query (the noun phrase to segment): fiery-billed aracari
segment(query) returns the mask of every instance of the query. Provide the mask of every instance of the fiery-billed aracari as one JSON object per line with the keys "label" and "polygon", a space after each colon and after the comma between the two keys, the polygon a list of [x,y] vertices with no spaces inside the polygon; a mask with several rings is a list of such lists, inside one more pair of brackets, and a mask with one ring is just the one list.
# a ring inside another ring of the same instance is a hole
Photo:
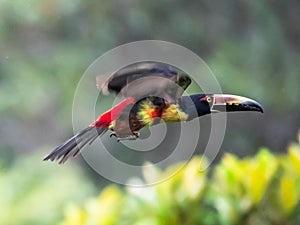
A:
{"label": "fiery-billed aracari", "polygon": [[201,116],[215,112],[254,111],[263,112],[262,106],[254,100],[240,96],[223,94],[196,94],[188,96],[182,96],[183,92],[191,84],[191,78],[184,72],[174,67],[167,64],[156,62],[141,62],[127,66],[111,75],[107,80],[100,85],[102,92],[107,95],[110,92],[114,92],[125,99],[98,117],[98,119],[65,142],[54,149],[44,160],[60,160],[60,164],[64,162],[71,156],[77,155],[83,147],[93,142],[97,137],[102,135],[108,130],[114,131],[110,136],[115,136],[120,140],[133,140],[139,137],[139,130],[146,126],[150,126],[158,123],[162,121],[167,122],[173,122],[188,121]]}

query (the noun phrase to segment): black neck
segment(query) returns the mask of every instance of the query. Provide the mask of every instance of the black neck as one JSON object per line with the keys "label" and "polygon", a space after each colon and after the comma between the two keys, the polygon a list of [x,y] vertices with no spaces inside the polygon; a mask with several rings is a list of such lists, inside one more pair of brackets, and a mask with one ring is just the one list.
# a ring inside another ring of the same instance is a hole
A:
{"label": "black neck", "polygon": [[193,95],[187,96],[182,96],[179,102],[180,107],[183,111],[189,115],[188,121],[198,117],[211,113],[209,105],[206,101],[201,101],[200,99],[206,96],[203,94],[197,94]]}

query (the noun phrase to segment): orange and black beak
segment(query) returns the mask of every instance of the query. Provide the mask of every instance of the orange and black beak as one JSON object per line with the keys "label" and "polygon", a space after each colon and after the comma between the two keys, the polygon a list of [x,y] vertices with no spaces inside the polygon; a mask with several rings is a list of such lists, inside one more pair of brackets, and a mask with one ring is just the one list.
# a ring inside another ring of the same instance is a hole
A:
{"label": "orange and black beak", "polygon": [[259,103],[252,99],[240,96],[235,95],[223,94],[209,94],[205,96],[203,100],[205,100],[209,103],[211,112],[227,112],[248,111],[255,111],[263,113],[263,109],[261,105]]}

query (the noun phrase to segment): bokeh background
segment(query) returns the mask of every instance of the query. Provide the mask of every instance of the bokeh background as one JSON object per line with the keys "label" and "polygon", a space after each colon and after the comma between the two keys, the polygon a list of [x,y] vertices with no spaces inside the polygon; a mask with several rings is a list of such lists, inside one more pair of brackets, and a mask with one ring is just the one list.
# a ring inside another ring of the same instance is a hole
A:
{"label": "bokeh background", "polygon": [[78,202],[97,193],[109,182],[94,173],[80,157],[60,167],[54,163],[42,163],[42,157],[54,147],[73,134],[72,123],[72,103],[77,84],[87,67],[98,57],[114,47],[137,40],[154,39],[169,41],[182,45],[199,55],[209,66],[217,78],[224,92],[250,97],[260,102],[266,111],[263,115],[251,114],[237,114],[228,116],[227,132],[221,149],[220,156],[227,152],[242,156],[255,154],[259,147],[264,146],[275,152],[283,151],[290,142],[295,140],[300,124],[299,86],[300,82],[300,2],[296,0],[282,1],[212,1],[206,0],[196,1],[138,1],[134,0],[96,1],[70,0],[18,0],[14,1],[0,0],[0,158],[1,169],[0,174],[0,224],[21,224],[20,220],[29,225],[33,220],[37,224],[50,224],[61,219],[63,212],[57,210],[67,202],[73,201]]}

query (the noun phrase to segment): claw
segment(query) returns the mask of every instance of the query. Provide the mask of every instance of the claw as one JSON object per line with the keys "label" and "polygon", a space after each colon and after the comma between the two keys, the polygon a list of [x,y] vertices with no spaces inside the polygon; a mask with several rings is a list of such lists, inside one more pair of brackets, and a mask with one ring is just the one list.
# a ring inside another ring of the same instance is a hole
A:
{"label": "claw", "polygon": [[137,137],[135,138],[139,138],[140,134],[139,132],[134,132],[133,135]]}
{"label": "claw", "polygon": [[117,139],[117,137],[116,133],[111,133],[109,137],[112,138],[112,137],[116,137]]}

